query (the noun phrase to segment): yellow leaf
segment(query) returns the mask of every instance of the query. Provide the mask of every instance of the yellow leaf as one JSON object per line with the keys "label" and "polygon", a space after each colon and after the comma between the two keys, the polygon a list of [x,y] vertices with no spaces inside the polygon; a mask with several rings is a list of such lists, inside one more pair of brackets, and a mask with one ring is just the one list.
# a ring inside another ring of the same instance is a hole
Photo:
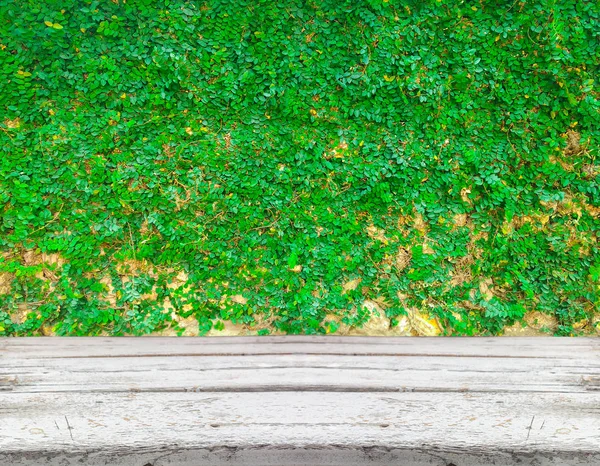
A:
{"label": "yellow leaf", "polygon": [[121,99],[125,99],[127,97],[126,93],[123,93],[121,96],[120,95]]}
{"label": "yellow leaf", "polygon": [[53,27],[53,23],[49,21],[44,21],[44,24],[49,27]]}
{"label": "yellow leaf", "polygon": [[395,76],[390,76],[392,77],[385,75],[383,77],[386,82],[391,82],[395,80]]}
{"label": "yellow leaf", "polygon": [[63,29],[63,26],[57,23],[55,23],[51,26],[55,29]]}
{"label": "yellow leaf", "polygon": [[86,31],[86,29],[84,28],[80,28],[80,31],[83,33],[87,32]]}

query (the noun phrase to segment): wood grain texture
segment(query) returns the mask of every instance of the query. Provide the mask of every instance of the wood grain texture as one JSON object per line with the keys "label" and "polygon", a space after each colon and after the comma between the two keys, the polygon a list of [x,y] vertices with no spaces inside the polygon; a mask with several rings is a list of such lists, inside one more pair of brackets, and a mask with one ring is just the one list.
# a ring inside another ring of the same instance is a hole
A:
{"label": "wood grain texture", "polygon": [[237,465],[396,465],[400,466],[551,465],[600,465],[600,339],[518,338],[250,337],[214,338],[56,338],[0,339],[0,465],[174,465],[178,466]]}

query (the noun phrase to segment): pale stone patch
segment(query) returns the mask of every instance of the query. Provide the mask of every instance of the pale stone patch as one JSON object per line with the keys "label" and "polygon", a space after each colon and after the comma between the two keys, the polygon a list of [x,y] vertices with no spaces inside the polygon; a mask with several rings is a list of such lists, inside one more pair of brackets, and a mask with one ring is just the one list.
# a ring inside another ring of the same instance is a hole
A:
{"label": "pale stone patch", "polygon": [[584,172],[586,176],[592,178],[600,174],[600,165],[588,164],[584,164],[582,167],[582,171]]}
{"label": "pale stone patch", "polygon": [[386,317],[380,316],[373,316],[361,326],[352,327],[344,334],[351,336],[378,336],[389,335],[391,332],[390,325],[390,321]]}
{"label": "pale stone patch", "polygon": [[[195,318],[191,317],[186,319],[180,319],[177,324],[185,330],[180,336],[199,336],[198,322]],[[143,335],[144,336],[166,336],[173,337],[178,336],[178,332],[173,328],[170,327],[161,331],[151,333],[153,334]]]}
{"label": "pale stone patch", "polygon": [[49,325],[44,325],[40,328],[40,332],[45,336],[55,336],[55,332],[53,327]]}
{"label": "pale stone patch", "polygon": [[450,273],[451,280],[450,281],[450,285],[454,287],[470,282],[473,279],[470,265],[473,263],[473,256],[469,254],[456,260],[453,270]]}
{"label": "pale stone patch", "polygon": [[548,336],[548,334],[541,331],[524,326],[518,322],[513,325],[504,328],[502,335],[509,337],[523,337]]}
{"label": "pale stone patch", "polygon": [[502,224],[500,229],[503,234],[509,236],[507,235],[511,235],[514,232],[515,228],[514,223],[513,221],[509,221],[511,222],[505,220]]}
{"label": "pale stone patch", "polygon": [[348,335],[349,330],[350,332],[350,327],[346,324],[342,322],[342,317],[338,315],[330,313],[325,316],[324,322],[335,322],[338,326],[335,335]]}
{"label": "pale stone patch", "polygon": [[398,324],[392,328],[390,320],[386,315],[380,303],[381,300],[366,300],[362,303],[363,307],[367,308],[370,314],[369,319],[361,326],[350,326],[342,322],[342,316],[336,314],[330,313],[325,316],[325,322],[334,322],[338,324],[338,328],[334,334],[345,336],[410,336],[412,335],[410,326],[406,317],[400,317]]}
{"label": "pale stone patch", "polygon": [[410,250],[406,248],[401,247],[398,252],[395,259],[395,265],[398,271],[401,271],[408,267],[410,263],[412,258],[412,254]]}
{"label": "pale stone patch", "polygon": [[150,227],[148,221],[145,219],[142,223],[140,227],[139,232],[142,237],[146,237],[150,231]]}
{"label": "pale stone patch", "polygon": [[8,128],[12,129],[16,129],[18,128],[22,125],[22,121],[21,119],[17,117],[17,118],[10,120],[12,119],[6,119],[5,118],[4,123]]}
{"label": "pale stone patch", "polygon": [[0,294],[7,294],[11,292],[11,284],[14,278],[14,274],[7,272],[0,272]]}
{"label": "pale stone patch", "polygon": [[21,260],[22,259],[23,266],[32,267],[41,265],[42,267],[34,276],[39,279],[48,282],[51,290],[53,289],[53,282],[58,279],[53,270],[57,268],[60,269],[66,262],[66,260],[56,253],[42,253],[33,249],[23,251]]}
{"label": "pale stone patch", "polygon": [[407,316],[397,316],[396,319],[398,323],[391,330],[387,335],[394,336],[413,336],[411,324]]}
{"label": "pale stone patch", "polygon": [[599,336],[600,334],[600,314],[598,314],[592,319],[591,324],[591,330],[592,332],[596,332]]}
{"label": "pale stone patch", "polygon": [[66,263],[66,259],[61,256],[60,254],[56,253],[42,253],[42,260],[46,263],[52,265],[56,265],[57,267],[61,267]]}
{"label": "pale stone patch", "polygon": [[568,129],[566,133],[562,136],[564,137],[566,136],[567,141],[567,145],[562,153],[566,156],[577,155],[585,149],[581,145],[581,134],[573,129]]}
{"label": "pale stone patch", "polygon": [[562,201],[540,201],[540,204],[547,208],[551,209],[553,212],[557,212],[562,215],[569,214],[576,214],[578,218],[581,217],[584,208],[585,201],[581,199],[577,199],[569,193],[567,193]]}
{"label": "pale stone patch", "polygon": [[457,312],[453,311],[451,313],[456,320],[460,322],[463,322],[463,315]]}
{"label": "pale stone patch", "polygon": [[30,266],[39,265],[41,262],[41,254],[37,253],[33,250],[27,250],[23,252],[22,260],[23,258],[23,264],[26,266]]}
{"label": "pale stone patch", "polygon": [[[214,328],[214,324],[216,324],[218,320],[216,318],[213,322],[213,328],[205,336],[240,336],[247,335],[250,333],[245,325],[241,324],[235,324],[228,320],[222,321],[224,327],[221,331]],[[196,324],[197,327],[197,321]]]}
{"label": "pale stone patch", "polygon": [[578,330],[582,330],[587,327],[590,323],[590,320],[588,319],[583,319],[583,320],[576,322],[572,325],[573,329]]}
{"label": "pale stone patch", "polygon": [[414,213],[413,221],[413,225],[416,230],[423,234],[426,234],[428,230],[428,224],[424,219],[421,213],[417,212]]}
{"label": "pale stone patch", "polygon": [[183,283],[187,282],[189,278],[188,274],[184,271],[181,271],[177,274],[176,279]]}
{"label": "pale stone patch", "polygon": [[367,233],[369,237],[370,237],[386,244],[390,241],[386,238],[384,230],[374,226],[375,225],[369,225],[367,228]]}
{"label": "pale stone patch", "polygon": [[398,218],[397,224],[399,229],[404,226],[409,224],[411,219],[409,216],[404,215],[400,215]]}
{"label": "pale stone patch", "polygon": [[411,335],[408,319],[400,316],[398,325],[392,328],[390,320],[385,314],[385,312],[377,301],[371,300],[366,300],[361,304],[370,312],[370,318],[362,327],[351,327],[341,334],[359,336],[407,336]]}
{"label": "pale stone patch", "polygon": [[424,242],[422,248],[423,246],[423,253],[426,254],[430,255],[435,254],[435,252],[428,242]]}
{"label": "pale stone patch", "polygon": [[361,328],[355,327],[351,328],[347,335],[367,335],[390,336],[408,336],[412,335],[409,319],[405,316],[397,317],[398,324],[391,328],[391,321],[386,315],[380,300],[367,300],[363,302],[363,306],[367,308],[371,314],[370,319]]}
{"label": "pale stone patch", "polygon": [[460,214],[455,214],[453,217],[453,224],[457,227],[463,227],[467,225],[467,222],[468,216],[465,212]]}
{"label": "pale stone patch", "polygon": [[486,301],[490,301],[494,296],[493,289],[493,281],[490,277],[480,281],[479,286],[480,293],[481,293],[483,297]]}
{"label": "pale stone patch", "polygon": [[185,285],[188,281],[189,277],[186,272],[182,271],[180,271],[171,282],[167,284],[167,288],[174,290],[180,288]]}
{"label": "pale stone patch", "polygon": [[253,315],[255,321],[254,324],[248,325],[248,334],[253,335],[257,335],[260,330],[269,330],[269,335],[285,335],[285,332],[278,330],[274,328],[273,324],[277,317],[272,314],[268,315],[261,313],[263,314]]}
{"label": "pale stone patch", "polygon": [[583,203],[584,207],[590,216],[597,218],[600,217],[600,207],[593,206],[587,203]]}
{"label": "pale stone patch", "polygon": [[[487,240],[489,237],[489,233],[484,231],[479,231],[471,236],[470,245],[474,245],[473,244],[480,239],[482,239]],[[475,257],[480,257],[476,255],[475,255]]]}
{"label": "pale stone patch", "polygon": [[573,171],[574,169],[574,164],[562,159],[561,158],[554,155],[550,155],[549,158],[549,162],[554,164],[558,164],[566,171]]}
{"label": "pale stone patch", "polygon": [[531,225],[532,229],[535,231],[541,231],[550,220],[550,216],[547,214],[536,213],[538,214],[524,215],[516,215],[509,221],[505,219],[501,227],[502,234],[508,235],[512,233],[516,230],[521,228],[523,225],[527,224]]}
{"label": "pale stone patch", "polygon": [[326,159],[335,158],[343,158],[346,154],[348,148],[348,144],[344,141],[341,141],[338,145],[329,152],[329,154],[325,153],[324,155]]}
{"label": "pale stone patch", "polygon": [[193,308],[192,304],[188,303],[184,304],[183,304],[182,308],[183,312],[190,312]]}
{"label": "pale stone patch", "polygon": [[556,330],[558,323],[555,317],[553,316],[536,311],[528,311],[523,318],[523,322],[517,322],[513,325],[505,328],[503,332],[504,336],[546,336],[550,334],[542,330],[547,329],[550,333]]}
{"label": "pale stone patch", "polygon": [[349,291],[356,290],[358,286],[361,282],[362,280],[361,278],[357,278],[349,281],[343,284],[342,287],[343,291],[342,292],[343,295]]}
{"label": "pale stone patch", "polygon": [[158,278],[154,265],[145,260],[129,259],[120,262],[116,265],[117,273],[123,277],[126,282],[130,276],[136,276],[144,273],[148,274],[151,278]]}
{"label": "pale stone patch", "polygon": [[442,331],[436,319],[432,317],[427,313],[414,308],[407,308],[408,318],[412,331],[418,336],[438,336]]}
{"label": "pale stone patch", "polygon": [[471,190],[467,188],[462,188],[460,194],[462,201],[469,204],[472,204],[472,202],[470,198],[467,195],[471,193]]}
{"label": "pale stone patch", "polygon": [[140,300],[147,300],[154,301],[158,299],[158,295],[156,292],[155,288],[153,288],[150,292],[144,293],[140,296]]}
{"label": "pale stone patch", "polygon": [[523,319],[527,325],[531,328],[538,330],[543,328],[547,328],[551,330],[555,330],[558,326],[558,320],[553,316],[536,311],[530,311],[525,314]]}
{"label": "pale stone patch", "polygon": [[27,317],[31,311],[33,310],[29,308],[28,303],[18,303],[16,311],[11,312],[10,317],[11,321],[15,324],[21,324],[26,321]]}
{"label": "pale stone patch", "polygon": [[403,304],[404,304],[405,300],[408,299],[409,295],[406,294],[399,291],[398,290],[397,295],[398,297]]}
{"label": "pale stone patch", "polygon": [[248,300],[247,298],[240,294],[236,294],[236,295],[231,296],[231,301],[235,303],[244,305],[247,304]]}
{"label": "pale stone patch", "polygon": [[106,292],[104,297],[106,298],[111,306],[116,306],[116,302],[117,298],[112,282],[111,278],[108,276],[104,276],[98,281],[103,285]]}
{"label": "pale stone patch", "polygon": [[585,232],[580,232],[569,227],[570,233],[569,239],[567,241],[567,246],[570,248],[578,245],[578,251],[580,256],[586,256],[590,255],[591,251],[591,246],[597,244],[597,239],[596,235],[592,232],[588,232],[588,234]]}

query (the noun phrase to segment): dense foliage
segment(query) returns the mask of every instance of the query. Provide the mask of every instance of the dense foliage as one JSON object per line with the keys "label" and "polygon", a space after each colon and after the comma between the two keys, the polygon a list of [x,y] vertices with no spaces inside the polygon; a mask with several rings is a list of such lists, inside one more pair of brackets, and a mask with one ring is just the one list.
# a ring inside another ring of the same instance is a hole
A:
{"label": "dense foliage", "polygon": [[360,325],[370,317],[365,299],[377,303],[394,325],[412,308],[436,318],[448,334],[497,334],[532,310],[556,318],[556,334],[573,334],[592,320],[600,302],[600,160],[600,96],[598,85],[600,50],[600,4],[595,0],[478,1],[440,0],[185,1],[181,0],[0,0],[0,278],[0,335],[73,334],[144,334],[177,325],[175,317],[196,317],[202,334],[225,319],[290,333],[333,333],[339,324],[326,316],[339,315],[347,325]]}

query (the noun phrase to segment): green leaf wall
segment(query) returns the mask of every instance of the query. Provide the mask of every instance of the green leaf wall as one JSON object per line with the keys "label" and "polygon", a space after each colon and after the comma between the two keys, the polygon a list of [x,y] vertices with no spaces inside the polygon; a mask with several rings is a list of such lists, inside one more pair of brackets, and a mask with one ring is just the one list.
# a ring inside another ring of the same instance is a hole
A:
{"label": "green leaf wall", "polygon": [[0,335],[137,335],[176,328],[180,318],[196,318],[201,335],[228,320],[265,333],[319,334],[365,323],[371,314],[364,301],[376,302],[392,327],[413,309],[437,321],[444,334],[495,335],[534,312],[549,315],[557,325],[548,331],[565,336],[592,330],[599,303],[600,143],[600,2],[583,0],[487,1],[430,0],[416,1],[345,0],[301,1],[0,0]]}

